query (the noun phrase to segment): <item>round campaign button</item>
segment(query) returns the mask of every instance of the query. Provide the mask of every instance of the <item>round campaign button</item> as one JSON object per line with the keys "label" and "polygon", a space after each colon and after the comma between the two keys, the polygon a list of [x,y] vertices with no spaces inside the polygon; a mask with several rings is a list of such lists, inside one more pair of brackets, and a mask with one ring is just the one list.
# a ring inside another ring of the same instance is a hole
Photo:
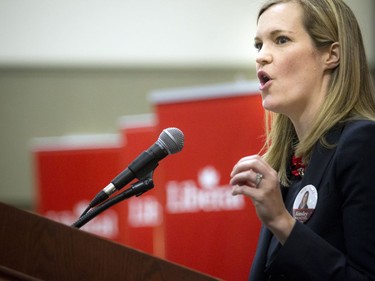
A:
{"label": "round campaign button", "polygon": [[296,197],[293,206],[293,217],[297,220],[303,223],[305,223],[312,215],[316,207],[318,199],[318,194],[316,188],[312,185],[308,185],[303,188],[300,191]]}

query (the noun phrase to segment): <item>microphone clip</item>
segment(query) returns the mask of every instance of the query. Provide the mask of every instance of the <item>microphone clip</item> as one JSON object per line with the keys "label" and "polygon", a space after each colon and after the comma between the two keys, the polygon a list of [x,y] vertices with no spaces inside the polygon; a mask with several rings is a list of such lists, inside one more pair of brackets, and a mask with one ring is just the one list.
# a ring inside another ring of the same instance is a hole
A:
{"label": "microphone clip", "polygon": [[134,184],[129,187],[132,189],[135,196],[138,197],[144,193],[150,190],[154,187],[154,183],[152,178],[153,174],[153,171],[147,175],[146,178],[140,180]]}
{"label": "microphone clip", "polygon": [[86,209],[85,211],[79,218],[76,222],[71,225],[74,227],[79,228],[107,209],[116,204],[120,202],[133,196],[137,197],[141,195],[154,187],[154,183],[152,178],[154,170],[153,170],[137,182],[133,184],[129,188],[117,195],[103,202],[103,203],[92,209],[90,208]]}

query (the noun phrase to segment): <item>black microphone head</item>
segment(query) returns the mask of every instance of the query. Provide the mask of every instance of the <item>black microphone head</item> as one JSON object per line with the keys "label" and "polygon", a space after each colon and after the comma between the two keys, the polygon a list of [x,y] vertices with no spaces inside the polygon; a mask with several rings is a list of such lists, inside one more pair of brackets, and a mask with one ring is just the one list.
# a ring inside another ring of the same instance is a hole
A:
{"label": "black microphone head", "polygon": [[170,128],[164,129],[160,135],[158,140],[157,141],[158,144],[162,146],[165,150],[167,150],[168,154],[173,154],[181,151],[184,145],[184,135],[183,133],[180,129],[172,127]]}

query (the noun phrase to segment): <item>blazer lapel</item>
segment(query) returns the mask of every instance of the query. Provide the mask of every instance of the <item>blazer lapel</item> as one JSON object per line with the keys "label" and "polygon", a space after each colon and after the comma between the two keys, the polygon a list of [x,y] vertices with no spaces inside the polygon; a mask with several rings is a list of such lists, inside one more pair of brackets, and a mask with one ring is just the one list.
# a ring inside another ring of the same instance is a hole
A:
{"label": "blazer lapel", "polygon": [[[326,168],[330,162],[336,150],[335,147],[331,148],[327,148],[319,143],[315,147],[309,164],[306,169],[304,177],[303,176],[301,187],[308,185],[306,184],[311,184],[318,188],[320,184],[322,179],[323,179]],[[344,125],[338,125],[330,130],[327,134],[326,139],[329,144],[336,145],[344,127]]]}

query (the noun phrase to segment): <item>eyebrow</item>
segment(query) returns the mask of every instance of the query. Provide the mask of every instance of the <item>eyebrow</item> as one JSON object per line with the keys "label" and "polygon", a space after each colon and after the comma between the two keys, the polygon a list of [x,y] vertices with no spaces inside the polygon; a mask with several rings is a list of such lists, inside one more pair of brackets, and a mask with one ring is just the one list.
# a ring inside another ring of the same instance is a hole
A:
{"label": "eyebrow", "polygon": [[[275,29],[277,30],[274,30],[270,32],[270,36],[273,37],[281,33],[284,33],[293,34],[293,31],[284,30],[280,29]],[[254,37],[254,41],[259,41],[260,39],[260,37],[256,36]]]}

